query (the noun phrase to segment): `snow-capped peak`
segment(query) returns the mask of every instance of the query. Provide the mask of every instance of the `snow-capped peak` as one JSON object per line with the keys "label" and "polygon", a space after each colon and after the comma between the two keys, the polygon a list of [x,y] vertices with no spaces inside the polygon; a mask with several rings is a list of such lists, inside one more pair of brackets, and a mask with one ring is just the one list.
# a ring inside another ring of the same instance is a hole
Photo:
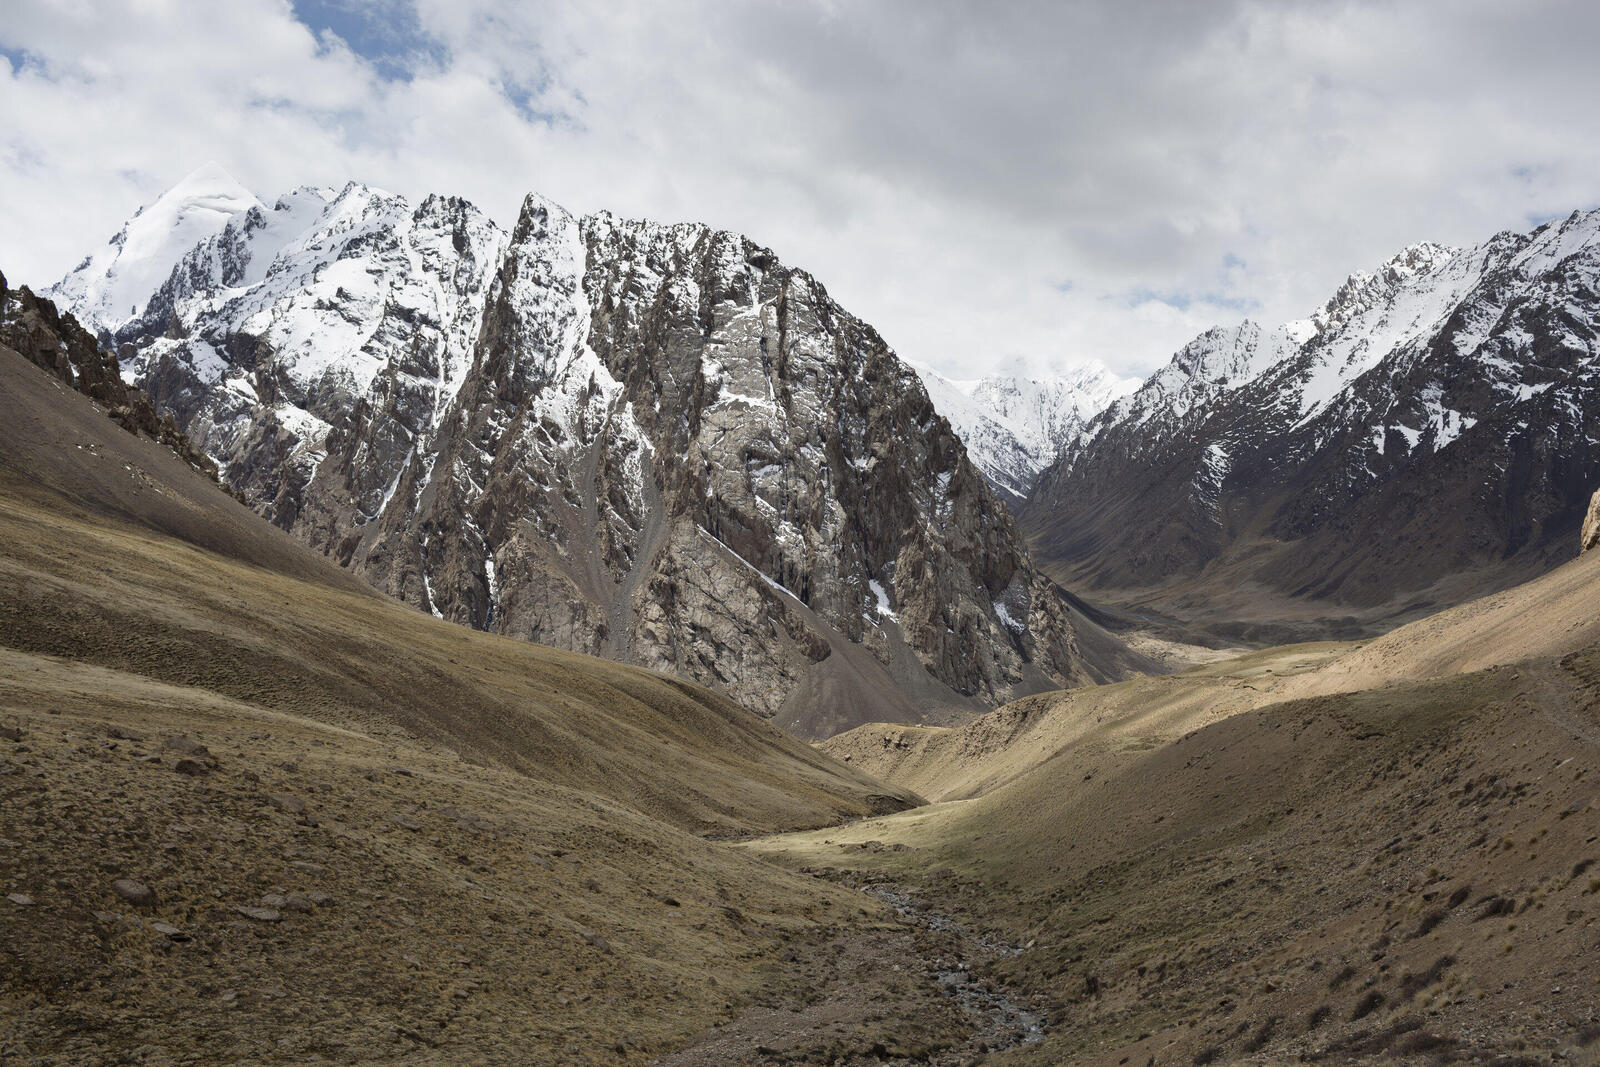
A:
{"label": "snow-capped peak", "polygon": [[139,212],[106,245],[90,256],[46,294],[59,304],[73,307],[80,319],[93,330],[110,332],[139,314],[182,257],[198,243],[217,234],[235,217],[263,205],[260,200],[215,162],[207,162]]}
{"label": "snow-capped peak", "polygon": [[974,379],[949,379],[928,367],[913,363],[937,411],[946,418],[964,442],[970,458],[989,481],[1009,499],[1023,499],[1040,472],[1054,460],[1088,420],[1140,384],[1137,379],[1119,377],[1098,361],[1043,375],[998,375]]}
{"label": "snow-capped peak", "polygon": [[1357,271],[1349,276],[1328,301],[1311,316],[1310,321],[1315,333],[1332,333],[1361,313],[1388,302],[1398,290],[1435,271],[1455,257],[1460,250],[1431,242],[1421,242],[1407,246],[1373,271]]}

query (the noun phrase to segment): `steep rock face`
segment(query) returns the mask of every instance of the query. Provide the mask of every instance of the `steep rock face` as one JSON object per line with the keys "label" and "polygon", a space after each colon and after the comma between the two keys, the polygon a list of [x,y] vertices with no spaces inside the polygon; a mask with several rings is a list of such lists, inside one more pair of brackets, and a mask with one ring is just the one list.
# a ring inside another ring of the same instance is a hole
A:
{"label": "steep rock face", "polygon": [[1521,235],[1504,233],[1469,251],[1414,245],[1374,272],[1354,275],[1314,316],[1272,331],[1251,325],[1198,338],[1134,395],[1108,408],[1039,484],[1024,513],[1037,546],[1076,579],[1106,589],[1148,589],[1210,575],[1220,582],[1258,581],[1282,594],[1365,607],[1397,602],[1441,604],[1525,578],[1565,556],[1600,468],[1596,361],[1600,348],[1600,213],[1590,211]]}
{"label": "steep rock face", "polygon": [[802,734],[824,734],[868,720],[969,712],[1039,689],[1118,675],[1142,661],[1097,639],[1092,656],[1079,649],[1074,609],[1030,564],[1015,526],[919,383],[872,329],[842,310],[815,280],[742,237],[694,225],[665,226],[598,215],[580,219],[533,195],[509,235],[460,200],[432,197],[417,206],[355,184],[341,191],[306,189],[242,213],[183,255],[135,319],[98,325],[123,346],[124,366],[173,412],[259,512],[394,595],[461,624],[671,671],[718,687]]}
{"label": "steep rock face", "polygon": [[1090,363],[1067,374],[1041,378],[1000,375],[965,381],[951,380],[924,366],[916,368],[937,411],[949,421],[967,449],[969,458],[1001,498],[1014,507],[1023,504],[1042,471],[1053,463],[1078,435],[1088,421],[1119,397],[1138,388],[1138,380],[1118,377],[1101,365]]}

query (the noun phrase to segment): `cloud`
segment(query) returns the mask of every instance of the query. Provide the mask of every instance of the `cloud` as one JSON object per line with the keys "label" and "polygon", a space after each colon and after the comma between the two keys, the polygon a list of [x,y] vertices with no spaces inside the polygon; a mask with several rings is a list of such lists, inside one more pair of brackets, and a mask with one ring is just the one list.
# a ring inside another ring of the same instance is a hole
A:
{"label": "cloud", "polygon": [[745,232],[811,272],[907,356],[961,375],[1007,360],[1037,366],[1098,357],[1123,372],[1149,372],[1200,329],[1247,314],[1272,322],[1309,313],[1345,275],[1421,238],[1461,244],[1600,202],[1600,72],[1590,58],[1600,32],[1600,10],[1582,0],[1262,3],[1122,2],[971,4],[930,0],[502,4],[488,0],[257,0],[128,4],[24,0],[0,27],[0,195],[0,268],[33,283],[52,280],[191,167],[213,157],[265,197],[304,182],[364,181],[415,196],[434,190],[466,196],[509,224],[523,193],[534,188],[576,210],[700,221]]}

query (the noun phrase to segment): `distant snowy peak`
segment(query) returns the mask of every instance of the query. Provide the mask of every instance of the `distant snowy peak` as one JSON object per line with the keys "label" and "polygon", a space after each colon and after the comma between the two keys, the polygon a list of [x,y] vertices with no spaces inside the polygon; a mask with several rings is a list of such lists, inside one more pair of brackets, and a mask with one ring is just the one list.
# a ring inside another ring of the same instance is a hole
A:
{"label": "distant snowy peak", "polygon": [[1041,470],[1050,465],[1093,417],[1117,399],[1138,387],[1138,380],[1115,375],[1100,363],[1088,363],[1065,373],[1043,377],[995,376],[966,380],[949,379],[926,367],[916,366],[936,410],[947,419],[966,446],[969,457],[994,488],[1013,504],[1026,497]]}
{"label": "distant snowy peak", "polygon": [[214,162],[207,162],[138,213],[105,245],[44,294],[62,306],[70,306],[90,330],[109,333],[140,314],[153,293],[163,284],[181,258],[198,243],[215,235],[237,216],[263,207],[259,199]]}
{"label": "distant snowy peak", "polygon": [[1153,420],[1178,419],[1223,393],[1243,387],[1299,350],[1294,334],[1286,327],[1267,328],[1248,320],[1234,326],[1212,328],[1182,347],[1169,363],[1134,390],[1106,406],[1095,421],[1098,426],[1125,424],[1142,425]]}
{"label": "distant snowy peak", "polygon": [[[1249,323],[1208,331],[1184,347],[1136,393],[1101,413],[1057,466],[1042,474],[1024,512],[1047,551],[1097,582],[1136,588],[1197,572],[1219,558],[1239,559],[1248,572],[1266,558],[1247,555],[1266,537],[1286,546],[1316,539],[1318,549],[1303,560],[1275,563],[1274,578],[1290,590],[1379,599],[1441,579],[1469,561],[1491,574],[1515,555],[1527,565],[1562,554],[1600,471],[1600,373],[1600,209],[1545,223],[1529,233],[1502,232],[1465,251],[1428,243],[1409,246],[1374,270],[1354,272],[1311,317],[1270,330]],[[1127,528],[1150,531],[1134,545],[1120,540]]]}
{"label": "distant snowy peak", "polygon": [[1344,387],[1397,347],[1428,334],[1461,298],[1471,279],[1458,250],[1425,241],[1407,247],[1372,271],[1356,271],[1312,316],[1270,328],[1251,321],[1208,329],[1177,352],[1170,361],[1127,397],[1104,408],[1098,426],[1180,419],[1226,395],[1253,385],[1270,393],[1262,401],[1293,406],[1297,417],[1308,418],[1323,410]]}

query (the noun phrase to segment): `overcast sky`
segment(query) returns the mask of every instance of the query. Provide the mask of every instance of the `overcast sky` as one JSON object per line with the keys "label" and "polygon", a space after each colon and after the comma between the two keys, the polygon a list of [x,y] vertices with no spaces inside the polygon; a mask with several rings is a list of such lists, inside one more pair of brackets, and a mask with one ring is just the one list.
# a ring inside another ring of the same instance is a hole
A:
{"label": "overcast sky", "polygon": [[1600,5],[1590,0],[1439,0],[1435,2],[984,2],[797,0],[782,3],[429,0],[9,0],[0,31],[0,268],[13,280],[46,285],[107,239],[138,206],[213,158],[267,200],[296,185],[358,180],[416,197],[431,191],[464,195],[510,226],[523,193],[534,188],[574,210],[703,222],[744,232],[818,276],[843,305],[875,325],[902,355],[963,377],[1015,362],[1038,368],[1098,358],[1123,373],[1145,375],[1202,328],[1248,317],[1271,323],[1308,314],[1346,275],[1420,239],[1466,244],[1600,203]]}

